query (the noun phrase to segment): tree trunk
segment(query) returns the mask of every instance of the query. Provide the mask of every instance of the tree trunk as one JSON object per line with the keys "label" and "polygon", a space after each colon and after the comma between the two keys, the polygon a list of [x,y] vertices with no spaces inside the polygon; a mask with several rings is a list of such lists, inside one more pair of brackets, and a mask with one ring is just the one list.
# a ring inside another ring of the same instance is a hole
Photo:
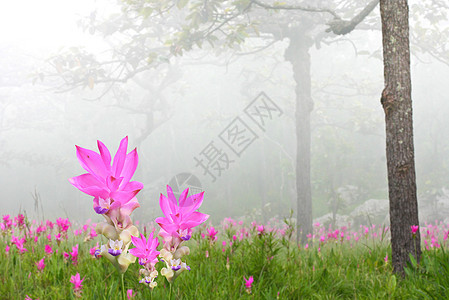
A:
{"label": "tree trunk", "polygon": [[312,205],[310,175],[310,163],[311,159],[310,150],[311,143],[310,122],[310,114],[313,109],[313,102],[311,96],[311,78],[310,69],[311,59],[308,51],[313,44],[313,40],[300,30],[292,30],[289,35],[290,43],[285,53],[285,57],[292,65],[296,87],[296,110],[295,115],[297,148],[296,157],[296,182],[297,204],[297,239],[304,243],[307,241],[306,235],[312,232]]}
{"label": "tree trunk", "polygon": [[386,152],[388,175],[391,233],[392,257],[394,272],[402,274],[409,258],[409,254],[413,254],[418,262],[421,254],[419,231],[414,237],[411,232],[411,225],[419,225],[415,172],[412,113],[409,39],[408,9],[407,0],[381,0],[380,5],[382,24],[384,71],[385,86],[380,99],[385,113],[386,131]]}

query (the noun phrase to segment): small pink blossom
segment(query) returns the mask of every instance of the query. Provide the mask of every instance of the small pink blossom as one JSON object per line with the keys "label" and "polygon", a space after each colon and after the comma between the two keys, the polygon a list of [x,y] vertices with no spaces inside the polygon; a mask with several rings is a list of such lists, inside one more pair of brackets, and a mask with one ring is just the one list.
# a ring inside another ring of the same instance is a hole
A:
{"label": "small pink blossom", "polygon": [[135,297],[134,293],[133,295],[133,291],[132,289],[128,289],[127,292],[127,298],[128,300]]}
{"label": "small pink blossom", "polygon": [[42,272],[44,270],[45,266],[44,259],[46,258],[43,258],[40,260],[36,263],[35,263],[38,269],[38,271]]}
{"label": "small pink blossom", "polygon": [[49,245],[45,245],[45,252],[48,254],[52,254],[53,252],[53,250],[51,246]]}
{"label": "small pink blossom", "polygon": [[416,235],[417,231],[418,231],[419,227],[418,225],[412,225],[411,227],[411,231],[413,235]]}
{"label": "small pink blossom", "polygon": [[78,272],[76,275],[72,275],[70,281],[73,285],[74,294],[78,297],[81,297],[82,287],[82,282],[83,282],[85,277],[82,278],[84,279],[80,279],[80,275]]}
{"label": "small pink blossom", "polygon": [[247,280],[245,277],[244,275],[243,279],[244,277],[246,290],[250,295],[252,286],[253,280],[254,282],[253,276],[250,276]]}
{"label": "small pink blossom", "polygon": [[77,243],[76,246],[72,247],[72,252],[70,254],[72,258],[72,262],[75,266],[76,265],[78,261],[77,262],[78,258],[78,252],[79,246]]}

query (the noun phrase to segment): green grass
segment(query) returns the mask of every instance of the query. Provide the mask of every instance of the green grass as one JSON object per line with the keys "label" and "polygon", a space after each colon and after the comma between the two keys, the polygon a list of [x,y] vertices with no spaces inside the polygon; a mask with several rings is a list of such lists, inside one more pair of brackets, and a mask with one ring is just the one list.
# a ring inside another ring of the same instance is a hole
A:
{"label": "green grass", "polygon": [[[269,233],[258,235],[256,230],[252,229],[249,236],[241,241],[237,240],[229,247],[229,242],[237,229],[232,227],[226,230],[220,229],[218,241],[213,243],[206,238],[201,238],[201,231],[197,231],[191,240],[185,243],[192,252],[185,259],[192,270],[183,272],[171,286],[161,274],[157,279],[158,285],[153,291],[139,282],[139,267],[137,263],[131,265],[125,275],[125,290],[132,289],[136,295],[135,299],[168,299],[171,291],[171,299],[443,299],[447,297],[449,286],[449,257],[442,248],[424,251],[421,264],[413,263],[406,271],[407,277],[403,278],[393,275],[391,261],[383,261],[386,254],[391,258],[391,250],[387,240],[383,238],[375,239],[364,237],[352,245],[348,241],[330,240],[323,244],[316,242],[314,247],[300,248],[289,238]],[[27,294],[33,299],[75,299],[70,281],[70,276],[80,272],[81,277],[85,277],[82,294],[84,299],[122,299],[120,276],[112,265],[104,258],[93,258],[88,252],[102,237],[98,236],[92,241],[84,242],[84,236],[76,236],[71,235],[58,246],[54,240],[50,243],[46,237],[47,233],[41,235],[36,243],[30,239],[24,246],[29,250],[21,255],[13,244],[7,256],[5,252],[6,243],[10,245],[11,235],[4,231],[1,236],[0,251],[0,299],[25,299]],[[77,266],[64,259],[62,252],[70,252],[74,244],[79,244],[79,258]],[[246,290],[243,277],[255,277],[250,295]],[[50,244],[59,251],[49,256],[44,253],[45,244]],[[38,271],[35,263],[45,256],[46,266],[42,273]],[[156,266],[159,271],[162,267],[163,263],[159,262]],[[223,251],[222,240],[226,240],[227,244]]]}

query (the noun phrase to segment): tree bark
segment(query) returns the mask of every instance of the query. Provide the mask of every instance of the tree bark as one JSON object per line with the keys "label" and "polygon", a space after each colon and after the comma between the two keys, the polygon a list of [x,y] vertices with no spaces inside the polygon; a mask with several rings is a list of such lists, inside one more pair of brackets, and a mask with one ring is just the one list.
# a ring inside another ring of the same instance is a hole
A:
{"label": "tree bark", "polygon": [[382,25],[384,72],[385,86],[380,99],[385,113],[386,135],[386,152],[388,175],[391,233],[392,255],[393,268],[396,273],[404,274],[404,268],[409,260],[409,254],[413,254],[418,262],[421,254],[419,231],[413,236],[411,232],[411,225],[419,225],[415,173],[413,133],[411,89],[410,64],[408,10],[407,0],[380,0],[380,6]]}
{"label": "tree bark", "polygon": [[301,29],[292,31],[289,34],[290,43],[285,53],[285,57],[292,65],[296,86],[295,90],[296,94],[296,108],[295,115],[297,148],[296,157],[296,182],[297,204],[297,239],[304,243],[307,241],[306,235],[312,232],[312,205],[310,175],[310,163],[311,159],[310,150],[311,143],[310,120],[310,115],[313,108],[313,101],[311,95],[311,79],[310,68],[311,62],[309,50],[313,44],[313,40],[304,33]]}

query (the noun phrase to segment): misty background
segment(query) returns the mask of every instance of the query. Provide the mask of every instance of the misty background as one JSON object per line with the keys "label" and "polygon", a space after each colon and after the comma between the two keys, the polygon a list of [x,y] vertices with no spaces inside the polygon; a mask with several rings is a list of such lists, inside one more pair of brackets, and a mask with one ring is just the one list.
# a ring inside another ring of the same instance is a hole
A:
{"label": "misty background", "polygon": [[[47,1],[4,4],[0,14],[0,215],[15,214],[26,211],[28,217],[41,219],[63,217],[81,221],[88,219],[101,220],[92,210],[92,197],[80,192],[68,182],[68,178],[85,173],[76,158],[75,145],[97,151],[96,140],[101,140],[114,155],[122,137],[129,136],[128,152],[137,147],[140,162],[132,180],[143,182],[144,188],[137,197],[141,207],[134,212],[134,219],[148,221],[160,215],[159,193],[166,194],[166,185],[179,173],[190,173],[198,178],[206,196],[200,211],[210,214],[212,222],[217,223],[226,217],[248,216],[261,221],[289,216],[296,207],[295,180],[295,155],[296,147],[294,122],[295,86],[291,65],[283,56],[289,40],[277,42],[262,51],[251,53],[251,47],[257,46],[257,41],[247,40],[247,54],[231,53],[215,54],[205,51],[193,51],[111,87],[88,82],[86,87],[61,89],[60,79],[46,75],[53,57],[62,52],[86,51],[98,57],[108,56],[108,50],[121,42],[113,37],[105,38],[83,27],[83,20],[96,10],[96,19],[120,12],[120,8],[102,1]],[[310,48],[313,98],[311,160],[313,217],[321,222],[362,224],[387,222],[388,196],[386,172],[384,114],[379,100],[383,86],[382,47],[379,17],[372,28],[362,28]],[[449,212],[449,125],[447,118],[449,111],[449,66],[430,55],[412,55],[412,91],[417,182],[421,221],[446,220]],[[218,137],[237,116],[253,130],[257,137],[238,157]],[[246,117],[244,110],[262,91],[281,109],[281,115],[274,114],[263,129]],[[213,180],[195,161],[210,142],[222,149],[232,162]],[[419,9],[411,5],[411,16]],[[412,30],[416,18],[411,17]],[[374,16],[380,15],[375,8]]]}

